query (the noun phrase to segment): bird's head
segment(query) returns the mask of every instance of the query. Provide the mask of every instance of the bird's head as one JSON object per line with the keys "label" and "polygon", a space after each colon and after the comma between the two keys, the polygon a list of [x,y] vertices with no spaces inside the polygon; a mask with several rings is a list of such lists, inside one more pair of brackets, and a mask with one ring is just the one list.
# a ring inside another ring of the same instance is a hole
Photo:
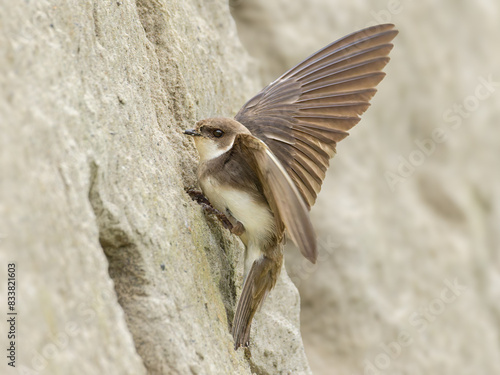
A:
{"label": "bird's head", "polygon": [[194,136],[195,145],[202,161],[210,160],[218,157],[231,149],[236,136],[242,133],[250,134],[249,130],[240,123],[234,120],[227,118],[208,118],[200,121],[196,123],[196,129],[185,130],[184,134]]}

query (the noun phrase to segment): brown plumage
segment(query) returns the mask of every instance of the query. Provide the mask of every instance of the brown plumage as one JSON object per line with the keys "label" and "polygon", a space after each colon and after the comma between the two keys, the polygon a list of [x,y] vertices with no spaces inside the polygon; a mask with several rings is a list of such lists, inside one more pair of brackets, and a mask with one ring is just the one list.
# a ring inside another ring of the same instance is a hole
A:
{"label": "brown plumage", "polygon": [[330,159],[334,155],[336,144],[348,135],[347,131],[360,121],[360,116],[369,106],[369,101],[376,91],[375,87],[386,75],[381,71],[389,60],[388,55],[393,46],[390,42],[398,33],[391,23],[372,27],[351,34],[332,43],[314,54],[287,72],[246,103],[234,118],[249,129],[251,133],[266,143],[281,162],[296,184],[308,206],[312,206],[321,187]]}
{"label": "brown plumage", "polygon": [[393,47],[390,43],[397,33],[393,25],[387,24],[365,29],[349,35],[320,50],[287,72],[246,103],[233,120],[226,118],[213,118],[199,121],[195,129],[184,132],[193,136],[200,156],[198,179],[203,192],[214,207],[225,215],[233,227],[232,232],[239,235],[246,247],[245,262],[245,282],[237,307],[233,324],[233,336],[236,348],[248,345],[252,319],[255,313],[277,281],[283,261],[283,242],[285,230],[307,259],[315,264],[317,257],[316,240],[308,213],[320,190],[330,159],[334,155],[336,144],[348,135],[347,131],[359,122],[360,116],[369,107],[369,101],[376,91],[375,87],[384,77],[382,70],[389,60],[388,55]]}

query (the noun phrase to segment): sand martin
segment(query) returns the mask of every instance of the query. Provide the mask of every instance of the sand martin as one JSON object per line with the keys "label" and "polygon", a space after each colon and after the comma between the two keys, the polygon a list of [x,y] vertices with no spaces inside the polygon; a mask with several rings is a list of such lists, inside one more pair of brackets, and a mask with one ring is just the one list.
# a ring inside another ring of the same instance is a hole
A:
{"label": "sand martin", "polygon": [[315,201],[331,159],[335,153],[336,144],[348,135],[347,131],[360,121],[360,115],[366,111],[379,83],[386,75],[381,71],[389,61],[388,55],[393,47],[391,42],[398,33],[390,23],[367,28],[339,39],[315,53],[274,81],[244,105],[234,118],[210,118],[197,122],[195,129],[184,131],[193,138],[199,155],[198,181],[204,195],[234,233],[240,237],[245,246],[245,280],[234,318],[232,332],[236,349],[241,346],[248,346],[252,319],[255,313],[277,281],[283,262],[283,246],[286,233],[310,262],[315,263],[317,258],[316,238],[309,216],[309,210]]}

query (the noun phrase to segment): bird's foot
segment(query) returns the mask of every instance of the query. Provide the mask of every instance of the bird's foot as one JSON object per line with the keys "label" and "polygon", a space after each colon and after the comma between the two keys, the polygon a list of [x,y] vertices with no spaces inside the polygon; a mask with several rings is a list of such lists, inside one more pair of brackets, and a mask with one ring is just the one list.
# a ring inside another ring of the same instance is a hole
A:
{"label": "bird's foot", "polygon": [[204,203],[210,205],[211,205],[209,201],[204,195],[202,191],[194,188],[187,188],[186,191],[194,201],[198,202],[199,204]]}
{"label": "bird's foot", "polygon": [[243,225],[240,221],[237,221],[236,226],[235,224],[231,230],[231,233],[236,234],[234,235],[241,236],[245,231],[245,229]]}
{"label": "bird's foot", "polygon": [[200,205],[206,213],[213,214],[217,217],[224,227],[234,233],[233,230],[235,227],[239,231],[238,225],[234,226],[232,224],[226,216],[226,215],[218,210],[212,206],[209,200],[205,197],[201,191],[193,188],[192,188],[186,190],[190,197]]}

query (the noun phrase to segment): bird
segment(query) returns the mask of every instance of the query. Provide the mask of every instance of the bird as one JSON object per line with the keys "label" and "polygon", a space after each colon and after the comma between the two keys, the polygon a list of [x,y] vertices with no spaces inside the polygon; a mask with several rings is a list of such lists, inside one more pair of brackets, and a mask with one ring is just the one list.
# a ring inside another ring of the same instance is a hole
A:
{"label": "bird", "polygon": [[252,320],[268,294],[275,286],[282,267],[285,236],[293,241],[307,260],[315,264],[318,256],[316,236],[308,213],[319,192],[331,159],[336,152],[336,144],[348,135],[347,131],[360,121],[360,115],[366,111],[378,85],[386,74],[382,70],[389,61],[389,54],[393,47],[392,41],[398,33],[393,24],[382,24],[366,28],[348,35],[324,47],[289,70],[245,103],[233,119],[224,117],[207,118],[197,122],[194,129],[185,130],[184,134],[192,136],[199,156],[197,178],[201,191],[197,200],[219,216],[227,228],[241,239],[245,247],[244,274],[243,288],[235,312],[232,329],[235,350],[249,346]]}

